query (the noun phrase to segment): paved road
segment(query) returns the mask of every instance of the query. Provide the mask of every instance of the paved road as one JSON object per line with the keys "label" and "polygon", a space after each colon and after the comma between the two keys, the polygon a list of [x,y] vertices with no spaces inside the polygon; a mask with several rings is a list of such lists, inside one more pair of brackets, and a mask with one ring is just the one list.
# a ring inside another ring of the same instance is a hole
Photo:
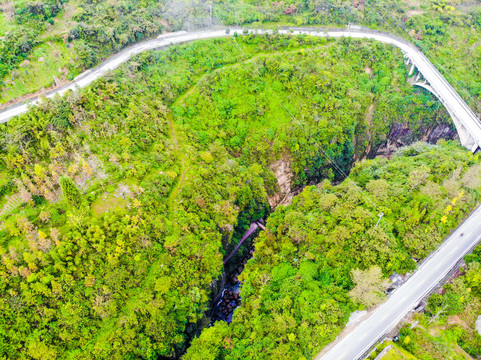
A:
{"label": "paved road", "polygon": [[[393,45],[401,49],[403,52],[411,61],[428,82],[449,112],[451,116],[455,116],[460,121],[474,141],[475,145],[467,146],[473,152],[481,147],[481,122],[476,115],[436,68],[426,57],[423,53],[412,44],[401,38],[389,34],[360,29],[362,30],[351,30],[333,31],[323,32],[331,37],[341,37],[366,38]],[[307,30],[300,30],[293,33],[308,33],[312,35],[322,35],[323,33],[317,33]]]}
{"label": "paved road", "polygon": [[[452,268],[481,238],[481,209],[477,209],[470,217],[420,268],[403,286],[394,293],[384,305],[369,318],[362,323],[349,335],[330,350],[322,359],[327,360],[353,360],[359,358],[387,332],[395,326]],[[411,60],[439,95],[443,96],[443,103],[450,108],[450,112],[462,119],[471,135],[481,144],[481,126],[478,119],[461,98],[423,54],[417,49],[407,42],[391,35],[361,30],[316,31],[304,29],[292,29],[290,30],[280,30],[280,33],[307,34],[318,36],[367,38],[394,45],[402,50]],[[109,71],[114,69],[135,55],[144,51],[166,47],[172,44],[188,42],[193,40],[229,36],[236,32],[241,33],[242,29],[231,29],[230,35],[226,34],[224,30],[213,30],[188,33],[182,32],[163,35],[156,39],[134,45],[107,60],[99,66],[80,75],[71,84],[49,93],[46,97],[53,97],[57,93],[61,95],[67,91],[85,87]],[[0,112],[0,122],[6,122],[12,117],[25,112],[30,104],[36,104],[39,100],[35,99],[24,104],[15,105]],[[267,32],[257,30],[258,34]],[[460,236],[460,232],[464,232],[464,236]]]}
{"label": "paved road", "polygon": [[374,313],[334,346],[323,356],[318,356],[315,360],[352,360],[361,359],[368,350],[387,333],[395,327],[405,315],[419,303],[437,284],[441,282],[457,262],[463,258],[481,239],[481,206],[434,252],[426,259],[412,277],[392,294],[387,301],[378,308]]}
{"label": "paved road", "polygon": [[[364,38],[373,39],[384,43],[391,44],[401,49],[415,65],[436,92],[451,114],[456,116],[462,123],[476,144],[471,150],[475,150],[481,143],[481,123],[473,112],[433,65],[418,49],[408,42],[393,35],[366,30],[343,30],[317,31],[310,29],[293,28],[279,31],[280,33],[307,34],[318,36]],[[231,36],[236,32],[241,33],[242,29],[231,29],[230,34],[226,34],[225,30],[216,30],[200,31],[187,33],[181,32],[162,35],[156,39],[133,45],[107,60],[99,66],[80,75],[70,84],[48,93],[47,97],[53,97],[57,93],[61,95],[67,91],[85,87],[107,72],[116,68],[133,56],[147,50],[158,49],[174,44],[188,42],[200,39]],[[28,105],[38,103],[40,99],[34,99],[25,103],[12,106],[0,111],[0,123],[8,121],[12,117],[27,111]],[[250,32],[264,33],[271,31],[254,30]]]}
{"label": "paved road", "polygon": [[[148,50],[158,49],[170,46],[172,44],[194,41],[195,40],[228,36],[224,30],[210,30],[188,33],[183,31],[174,33],[169,33],[160,36],[156,39],[142,42],[127,48],[116,55],[108,59],[100,65],[79,75],[70,84],[50,92],[45,96],[49,98],[53,97],[57,94],[62,95],[69,90],[76,90],[87,86],[97,79],[104,75],[109,71],[114,70],[133,56]],[[35,98],[22,104],[13,105],[0,111],[0,123],[6,122],[11,118],[27,111],[29,106],[37,104],[41,99]]]}

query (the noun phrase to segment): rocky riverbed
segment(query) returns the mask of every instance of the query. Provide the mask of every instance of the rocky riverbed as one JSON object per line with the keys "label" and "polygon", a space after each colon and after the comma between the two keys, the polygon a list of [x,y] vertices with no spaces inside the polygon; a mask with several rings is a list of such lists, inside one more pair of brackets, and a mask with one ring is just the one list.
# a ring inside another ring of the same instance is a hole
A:
{"label": "rocky riverbed", "polygon": [[241,305],[240,282],[238,277],[242,272],[248,260],[253,256],[254,248],[252,247],[241,260],[235,269],[228,275],[220,297],[213,306],[211,321],[212,324],[219,320],[228,322],[228,323],[232,322],[233,315],[236,308]]}

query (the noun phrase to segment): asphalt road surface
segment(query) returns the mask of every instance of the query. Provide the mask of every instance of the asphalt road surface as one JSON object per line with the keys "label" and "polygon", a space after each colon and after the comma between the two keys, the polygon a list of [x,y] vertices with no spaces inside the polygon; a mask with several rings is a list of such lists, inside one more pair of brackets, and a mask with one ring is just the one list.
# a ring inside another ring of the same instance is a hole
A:
{"label": "asphalt road surface", "polygon": [[[481,146],[481,123],[473,112],[428,59],[420,51],[407,41],[392,35],[360,29],[323,31],[318,31],[306,29],[292,28],[279,31],[279,33],[290,34],[309,34],[315,36],[366,38],[393,45],[401,49],[415,65],[432,87],[443,100],[443,104],[448,108],[451,114],[455,114],[478,145]],[[124,50],[107,60],[97,67],[78,76],[72,83],[48,93],[45,97],[52,97],[57,94],[62,95],[69,90],[74,90],[87,86],[107,72],[116,68],[133,56],[147,50],[160,49],[174,44],[187,42],[202,39],[231,36],[235,33],[242,33],[242,29],[231,29],[228,35],[224,29],[190,32],[180,32],[161,35],[156,39],[143,42],[132,46]],[[41,100],[36,98],[21,104],[13,105],[0,111],[0,123],[8,121],[12,117],[27,111],[29,105],[35,105]],[[273,32],[268,30],[250,30],[254,32],[260,33]]]}
{"label": "asphalt road surface", "polygon": [[[322,357],[323,360],[354,360],[360,358],[385,334],[391,329],[435,287],[465,254],[477,244],[481,236],[481,211],[479,207],[460,228],[436,251],[423,263],[416,273],[383,304],[374,314],[359,325],[354,330]],[[474,139],[481,145],[481,125],[476,116],[428,59],[415,47],[404,40],[391,35],[364,30],[352,30],[317,31],[293,28],[279,31],[280,33],[307,34],[318,36],[363,38],[372,39],[398,47],[408,56],[436,92],[443,98],[443,102],[450,112],[458,117]],[[135,55],[147,50],[160,49],[174,44],[203,39],[231,36],[236,32],[241,34],[243,29],[231,29],[229,35],[222,29],[186,33],[182,32],[161,35],[156,39],[133,45],[107,60],[97,67],[87,71],[77,77],[72,83],[48,93],[45,97],[52,97],[57,94],[62,95],[67,91],[85,87],[109,71],[113,70]],[[27,111],[29,106],[37,104],[41,99],[35,98],[24,103],[10,106],[0,112],[0,122],[6,122],[11,118]],[[269,31],[256,30],[257,33],[264,33]]]}
{"label": "asphalt road surface", "polygon": [[[437,250],[426,260],[412,277],[400,288],[371,316],[358,326],[319,360],[354,360],[360,358],[385,334],[390,330],[436,286],[465,254],[477,244],[481,236],[481,210],[479,207],[460,228]],[[306,34],[318,36],[364,38],[372,39],[398,47],[408,56],[432,87],[443,99],[444,105],[463,122],[463,124],[474,139],[481,145],[481,125],[476,116],[428,59],[416,48],[404,40],[391,35],[362,30],[317,31],[293,28],[289,30],[280,30],[279,33]],[[156,39],[133,45],[107,60],[97,67],[78,76],[72,83],[48,93],[45,97],[52,97],[57,94],[62,95],[67,91],[85,87],[109,71],[113,70],[135,55],[147,50],[159,49],[175,44],[210,38],[232,36],[235,32],[242,33],[242,29],[231,29],[229,35],[222,29],[186,33],[182,32],[161,35]],[[41,99],[36,98],[22,104],[13,105],[0,112],[0,122],[6,122],[11,118],[27,111],[29,106],[37,104]],[[269,32],[256,29],[257,33]]]}
{"label": "asphalt road surface", "polygon": [[435,251],[424,261],[416,272],[399,288],[368,318],[362,322],[347,335],[330,349],[324,356],[317,356],[316,360],[352,360],[361,359],[372,346],[397,325],[404,316],[411,310],[443,280],[450,271],[481,239],[481,207],[478,207],[464,223]]}

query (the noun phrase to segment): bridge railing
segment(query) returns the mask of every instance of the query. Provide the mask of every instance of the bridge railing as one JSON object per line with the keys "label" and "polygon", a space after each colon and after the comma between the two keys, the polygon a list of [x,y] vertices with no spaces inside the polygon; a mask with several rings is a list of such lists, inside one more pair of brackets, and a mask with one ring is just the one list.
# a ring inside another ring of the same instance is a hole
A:
{"label": "bridge railing", "polygon": [[392,34],[377,30],[370,29],[366,27],[361,26],[357,26],[355,29],[347,27],[346,28],[326,27],[291,27],[285,26],[280,28],[284,30],[300,31],[323,32],[345,32],[347,31],[357,33],[370,33],[375,35],[379,35],[388,37],[398,41],[420,52],[420,49],[411,42],[397,35]]}
{"label": "bridge railing", "polygon": [[[396,41],[415,50],[432,69],[449,91],[458,101],[472,119],[479,129],[479,134],[481,134],[481,123],[475,114],[462,98],[446,80],[443,76],[423,53],[414,44],[399,36],[392,34],[359,26],[355,28],[350,27],[346,28],[314,27],[280,27],[285,31],[295,31],[311,33],[334,32],[366,33],[385,37]],[[4,112],[21,106],[27,103],[35,103],[42,97],[50,97],[57,93],[69,88],[75,88],[77,83],[87,76],[100,70],[109,64],[103,63],[96,67],[86,71],[78,76],[74,81],[61,87],[51,90],[40,96],[36,96],[14,105],[9,106],[4,109],[0,110],[0,114]],[[158,49],[170,46],[158,44],[162,40],[166,40],[168,36],[165,38],[148,40],[141,43],[131,45],[107,60],[110,62],[126,55],[134,56],[144,50],[137,50],[140,45],[144,49]],[[438,95],[437,97],[442,101],[445,107],[451,106]],[[451,108],[449,109],[460,119],[459,115]],[[478,141],[481,143],[481,135],[477,136],[475,135]],[[234,31],[242,31],[240,28]],[[257,30],[251,30],[254,34]],[[224,30],[222,28],[217,30]],[[260,31],[265,32],[265,30]]]}
{"label": "bridge railing", "polygon": [[[433,71],[435,71],[439,76],[439,77],[447,88],[449,89],[451,94],[458,99],[458,100],[468,112],[472,113],[474,118],[480,125],[481,127],[481,123],[479,119],[472,109],[468,106],[466,102],[445,78],[433,64]],[[420,51],[420,56],[422,56],[425,61],[430,63],[431,64],[432,64],[428,58],[421,52]]]}
{"label": "bridge railing", "polygon": [[347,31],[357,33],[369,33],[374,35],[378,35],[387,37],[402,43],[405,45],[410,47],[418,52],[428,64],[430,64],[433,69],[437,74],[439,78],[443,81],[444,85],[448,88],[453,96],[455,96],[467,111],[473,114],[473,118],[481,125],[481,122],[472,109],[468,106],[466,102],[445,78],[441,73],[417,46],[411,42],[397,35],[367,28],[362,26],[356,26],[356,28],[348,28],[312,27],[282,27],[283,30],[301,31],[312,32],[345,32]]}

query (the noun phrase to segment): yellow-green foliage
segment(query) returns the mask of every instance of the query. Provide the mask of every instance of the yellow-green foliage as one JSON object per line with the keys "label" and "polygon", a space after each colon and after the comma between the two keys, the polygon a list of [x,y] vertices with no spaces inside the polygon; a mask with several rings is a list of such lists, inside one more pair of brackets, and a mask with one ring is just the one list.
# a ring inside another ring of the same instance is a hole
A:
{"label": "yellow-green foliage", "polygon": [[[388,184],[387,196],[381,201],[374,199],[386,215],[377,228],[377,209],[360,194],[359,189],[347,181],[334,186],[326,181],[316,186],[306,187],[288,207],[279,207],[269,218],[266,231],[261,233],[255,244],[255,257],[250,260],[241,276],[243,305],[235,311],[233,320],[226,335],[224,325],[218,323],[195,340],[184,358],[195,359],[197,355],[209,352],[220,353],[218,359],[244,358],[269,359],[277,358],[281,352],[284,359],[312,358],[326,345],[336,337],[347,321],[351,311],[360,307],[348,294],[354,285],[350,276],[353,269],[367,269],[380,265],[385,276],[394,272],[403,273],[415,268],[414,258],[422,258],[435,248],[477,203],[481,189],[471,190],[463,188],[461,178],[456,175],[481,162],[479,158],[453,144],[442,144],[435,146],[418,143],[402,149],[391,159],[376,159],[356,164],[350,178],[363,189],[368,188],[367,184],[382,179]],[[438,186],[441,192],[427,194],[423,188],[413,189],[409,181],[410,174],[423,165],[431,169],[427,181]],[[465,195],[457,201],[450,215],[454,218],[442,226],[443,206],[452,201],[444,195],[452,189],[465,190]],[[408,350],[424,337],[416,335],[421,329],[402,333],[400,344]],[[461,311],[467,300],[458,296],[453,300],[456,311]],[[222,332],[226,340],[220,343],[210,337],[217,331]],[[362,272],[357,271],[356,282],[362,282]],[[462,340],[462,333],[455,331],[452,336]],[[369,282],[373,276],[366,273],[364,281]],[[478,286],[480,277],[470,280]],[[421,209],[424,215],[418,216]],[[332,196],[336,201],[329,201]]]}
{"label": "yellow-green foliage", "polygon": [[[481,312],[481,266],[480,262],[481,247],[478,246],[473,252],[465,258],[467,265],[460,277],[453,280],[445,286],[443,295],[436,293],[429,298],[428,305],[425,312],[414,317],[411,322],[417,322],[418,325],[411,329],[411,325],[407,324],[400,332],[401,336],[400,343],[403,348],[421,360],[428,359],[457,359],[461,360],[480,357],[481,351],[481,336],[476,329],[476,322]],[[408,337],[410,341],[406,341]]]}
{"label": "yellow-green foliage", "polygon": [[[421,133],[435,121],[446,121],[446,114],[430,95],[415,92],[406,82],[402,54],[387,47],[367,42],[272,35],[202,41],[142,55],[80,92],[53,99],[0,126],[0,169],[10,186],[2,188],[6,195],[20,194],[24,205],[9,214],[0,230],[0,356],[14,359],[29,356],[125,359],[169,357],[186,344],[186,331],[195,327],[208,307],[212,281],[220,277],[225,249],[237,242],[250,222],[269,215],[267,196],[278,190],[270,165],[284,155],[292,159],[296,185],[328,178],[343,179],[317,150],[316,140],[348,171],[354,154],[365,153],[364,140],[375,149],[397,119]],[[387,217],[379,230],[371,230],[377,215],[347,183],[306,188],[290,208],[277,210],[268,222],[269,231],[260,237],[255,254],[262,260],[247,267],[243,292],[246,302],[235,319],[237,335],[206,342],[221,355],[228,348],[241,358],[277,353],[298,359],[307,358],[336,335],[356,305],[349,299],[350,269],[381,265],[385,274],[413,269],[412,257],[424,257],[468,211],[477,197],[477,189],[465,188],[461,180],[468,167],[479,163],[478,158],[450,143],[434,147],[415,145],[391,161],[379,159],[358,164],[352,178],[368,191],[382,194],[387,200],[379,204]],[[105,195],[123,193],[125,207],[99,214],[98,201]],[[78,189],[68,200],[74,207],[61,200],[60,178],[67,175]],[[415,183],[421,165],[429,168],[426,187]],[[373,101],[377,106],[370,124],[363,115]],[[308,131],[309,137],[288,115],[284,103]],[[447,223],[437,225],[447,206],[452,206]],[[377,192],[378,179],[389,183]],[[403,191],[403,202],[392,198]],[[244,330],[253,324],[254,332]],[[366,65],[374,71],[366,74]],[[174,102],[183,93],[182,101]]]}

